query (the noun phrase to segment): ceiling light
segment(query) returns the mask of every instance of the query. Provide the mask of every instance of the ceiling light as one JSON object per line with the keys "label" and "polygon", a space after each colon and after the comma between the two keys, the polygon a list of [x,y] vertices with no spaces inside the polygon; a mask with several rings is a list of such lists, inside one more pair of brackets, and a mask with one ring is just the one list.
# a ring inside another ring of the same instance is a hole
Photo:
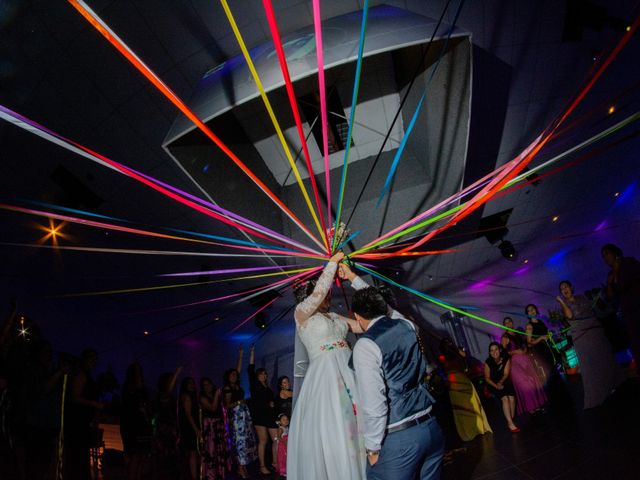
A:
{"label": "ceiling light", "polygon": [[150,333],[150,332],[146,330],[143,332],[144,336],[148,336]]}
{"label": "ceiling light", "polygon": [[614,195],[614,197],[619,197],[620,193],[621,192],[616,192]]}
{"label": "ceiling light", "polygon": [[256,327],[260,329],[265,329],[267,325],[266,326],[267,320],[267,315],[263,312],[261,312],[256,315],[254,322]]}
{"label": "ceiling light", "polygon": [[552,218],[552,222],[557,222],[559,218],[559,216],[555,216]]}
{"label": "ceiling light", "polygon": [[526,258],[523,263],[526,264],[529,262],[528,258],[527,260]]}
{"label": "ceiling light", "polygon": [[629,32],[631,31],[631,27],[632,26],[628,25],[625,30],[627,31],[625,32]]}
{"label": "ceiling light", "polygon": [[517,252],[515,248],[511,242],[506,240],[503,240],[498,247],[503,257],[508,260],[513,261],[517,258]]}
{"label": "ceiling light", "polygon": [[613,105],[609,107],[608,112],[610,115],[614,113],[615,111],[615,106]]}

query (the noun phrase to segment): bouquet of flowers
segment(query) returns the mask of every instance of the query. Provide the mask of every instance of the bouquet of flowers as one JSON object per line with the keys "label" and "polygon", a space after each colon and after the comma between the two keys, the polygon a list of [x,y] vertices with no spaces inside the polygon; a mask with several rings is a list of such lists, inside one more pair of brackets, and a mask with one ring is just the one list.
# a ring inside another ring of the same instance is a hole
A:
{"label": "bouquet of flowers", "polygon": [[335,226],[328,230],[327,234],[330,245],[334,245],[334,235],[336,238],[335,243],[336,247],[341,246],[349,237],[350,231],[344,223],[340,222],[338,225],[337,232],[336,231]]}

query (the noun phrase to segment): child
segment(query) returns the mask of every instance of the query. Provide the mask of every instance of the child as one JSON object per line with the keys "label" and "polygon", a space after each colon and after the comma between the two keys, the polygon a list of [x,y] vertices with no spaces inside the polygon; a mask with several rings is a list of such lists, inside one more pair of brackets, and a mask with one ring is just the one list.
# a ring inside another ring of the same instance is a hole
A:
{"label": "child", "polygon": [[289,419],[288,415],[281,413],[278,417],[278,433],[276,438],[277,444],[277,471],[279,475],[279,479],[286,479],[287,449]]}

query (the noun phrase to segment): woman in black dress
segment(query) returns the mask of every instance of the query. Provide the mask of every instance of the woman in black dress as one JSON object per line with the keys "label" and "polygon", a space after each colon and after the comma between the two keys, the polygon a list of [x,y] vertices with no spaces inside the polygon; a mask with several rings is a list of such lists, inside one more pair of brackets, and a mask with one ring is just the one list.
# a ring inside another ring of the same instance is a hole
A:
{"label": "woman in black dress", "polygon": [[275,403],[275,411],[276,415],[285,414],[290,418],[292,413],[292,401],[293,393],[290,386],[290,379],[286,376],[282,376],[278,378],[278,388],[279,392],[276,396]]}
{"label": "woman in black dress", "polygon": [[515,391],[510,377],[511,361],[506,353],[497,342],[492,342],[489,347],[489,357],[485,360],[484,371],[485,380],[497,397],[501,399],[503,413],[507,422],[508,428],[512,433],[516,433],[520,431],[513,421],[515,414]]}
{"label": "woman in black dress", "polygon": [[[267,475],[273,473],[266,467],[265,460],[265,454],[266,448],[269,438],[275,439],[278,433],[277,426],[277,416],[275,410],[275,396],[273,391],[268,385],[268,375],[264,368],[255,369],[255,354],[254,347],[251,346],[248,370],[250,382],[251,396],[251,415],[258,437],[258,457],[260,465],[260,473]],[[275,464],[277,457],[276,443],[274,440],[272,451],[272,460]]]}
{"label": "woman in black dress", "polygon": [[180,389],[178,421],[181,449],[188,462],[190,478],[193,480],[198,480],[200,469],[198,451],[198,443],[201,438],[201,431],[198,424],[199,416],[199,410],[197,397],[195,380],[191,377],[186,377],[182,382]]}

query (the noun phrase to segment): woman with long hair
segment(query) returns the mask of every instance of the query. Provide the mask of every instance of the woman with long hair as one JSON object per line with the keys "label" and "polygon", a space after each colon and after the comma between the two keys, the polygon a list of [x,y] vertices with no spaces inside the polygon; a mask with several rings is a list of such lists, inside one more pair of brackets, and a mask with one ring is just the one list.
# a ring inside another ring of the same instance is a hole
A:
{"label": "woman with long hair", "polygon": [[515,414],[515,391],[510,377],[511,365],[511,361],[507,354],[505,355],[500,345],[496,342],[491,342],[489,346],[489,357],[485,360],[484,372],[485,380],[495,394],[501,401],[503,413],[509,429],[512,433],[517,433],[521,430],[515,425],[513,421]]}
{"label": "woman with long hair", "polygon": [[591,303],[584,295],[574,295],[573,286],[567,279],[559,283],[559,294],[556,298],[560,305],[564,315],[569,321],[571,334],[576,352],[578,356],[584,392],[584,409],[596,407],[602,404],[616,385],[616,380],[618,369],[610,344],[604,334],[604,329],[602,324],[594,315]]}
{"label": "woman with long hair", "polygon": [[202,414],[202,447],[201,451],[202,475],[203,480],[224,480],[226,472],[231,471],[231,457],[224,413],[222,406],[222,390],[217,388],[209,378],[203,377],[200,382],[199,404]]}
{"label": "woman with long hair", "polygon": [[286,414],[289,419],[291,418],[293,393],[291,389],[291,384],[288,376],[280,376],[277,381],[278,389],[278,393],[275,400],[275,407],[276,415]]}

